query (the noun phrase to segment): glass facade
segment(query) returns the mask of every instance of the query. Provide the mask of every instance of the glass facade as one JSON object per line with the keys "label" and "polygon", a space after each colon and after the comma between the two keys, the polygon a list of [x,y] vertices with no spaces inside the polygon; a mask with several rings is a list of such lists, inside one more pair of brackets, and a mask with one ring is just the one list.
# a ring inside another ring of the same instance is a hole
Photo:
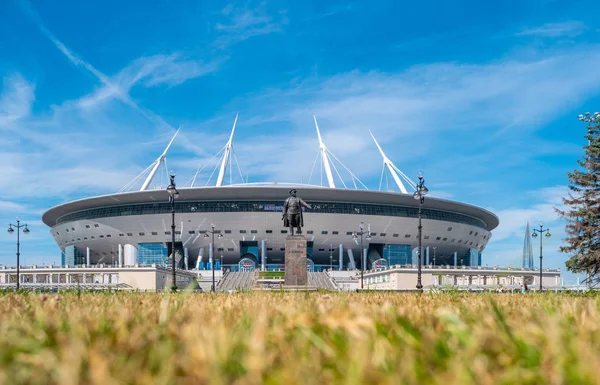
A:
{"label": "glass facade", "polygon": [[165,261],[168,257],[168,248],[162,243],[138,243],[138,264],[151,264],[164,265]]}
{"label": "glass facade", "polygon": [[[311,202],[312,208],[304,210],[308,213],[344,214],[363,215],[375,215],[414,218],[418,218],[418,208],[403,206],[351,203],[321,202]],[[137,215],[165,214],[170,213],[170,205],[166,203],[147,203],[141,204],[113,206],[84,210],[64,215],[57,220],[57,224],[79,220],[85,220],[109,217]],[[213,201],[209,202],[182,202],[177,204],[177,211],[185,213],[222,212],[265,212],[280,211],[275,209],[281,207],[281,202],[271,201]],[[438,210],[423,208],[423,219],[446,221],[465,224],[487,229],[486,223],[482,220],[466,215]]]}
{"label": "glass facade", "polygon": [[388,261],[391,266],[399,264],[402,265],[411,264],[411,249],[410,245],[387,245],[383,251],[383,258]]}
{"label": "glass facade", "polygon": [[85,256],[73,245],[71,245],[64,248],[64,261],[63,265],[67,265],[71,266],[76,265],[85,265],[86,261],[85,260]]}

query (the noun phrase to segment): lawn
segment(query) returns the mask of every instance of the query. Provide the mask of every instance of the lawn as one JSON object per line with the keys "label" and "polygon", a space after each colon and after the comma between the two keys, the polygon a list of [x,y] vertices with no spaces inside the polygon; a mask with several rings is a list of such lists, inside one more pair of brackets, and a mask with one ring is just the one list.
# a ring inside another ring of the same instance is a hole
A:
{"label": "lawn", "polygon": [[370,293],[336,294],[271,292],[235,294],[150,294],[132,293],[0,294],[0,384],[195,384],[568,384],[600,384],[600,296],[548,294],[418,294]]}

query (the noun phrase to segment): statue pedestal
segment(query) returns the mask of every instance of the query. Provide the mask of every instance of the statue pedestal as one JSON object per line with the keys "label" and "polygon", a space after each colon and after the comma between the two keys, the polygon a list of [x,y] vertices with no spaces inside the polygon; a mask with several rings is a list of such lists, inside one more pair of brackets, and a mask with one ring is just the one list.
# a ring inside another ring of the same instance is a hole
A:
{"label": "statue pedestal", "polygon": [[301,235],[291,235],[286,237],[285,248],[285,285],[301,286],[308,284],[307,265],[307,241],[305,237]]}

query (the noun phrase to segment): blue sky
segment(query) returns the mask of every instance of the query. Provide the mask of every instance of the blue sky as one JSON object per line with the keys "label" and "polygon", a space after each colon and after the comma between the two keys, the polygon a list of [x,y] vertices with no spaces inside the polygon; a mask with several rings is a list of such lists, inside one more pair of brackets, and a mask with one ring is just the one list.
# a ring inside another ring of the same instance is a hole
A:
{"label": "blue sky", "polygon": [[[318,147],[311,114],[316,116],[329,149],[370,188],[378,189],[382,161],[367,133],[370,128],[395,164],[413,178],[422,169],[432,194],[478,205],[496,212],[502,222],[484,253],[484,265],[520,265],[525,223],[544,221],[553,231],[553,238],[545,242],[545,266],[563,268],[567,257],[557,251],[564,233],[554,211],[566,190],[566,173],[577,165],[585,130],[575,118],[580,112],[600,110],[600,26],[597,19],[600,4],[593,1],[504,1],[499,4],[478,1],[366,2],[214,2],[30,1],[8,0],[0,2],[0,160],[4,170],[0,183],[0,223],[9,223],[18,215],[30,224],[32,232],[22,244],[26,264],[59,262],[59,252],[39,217],[48,207],[73,199],[117,191],[158,156],[178,125],[183,128],[169,155],[169,166],[176,169],[182,183],[224,146],[236,113],[240,115],[234,145],[242,172],[249,181],[307,181]],[[15,236],[0,232],[0,264],[14,265]],[[290,168],[298,171],[299,180],[284,177]]]}

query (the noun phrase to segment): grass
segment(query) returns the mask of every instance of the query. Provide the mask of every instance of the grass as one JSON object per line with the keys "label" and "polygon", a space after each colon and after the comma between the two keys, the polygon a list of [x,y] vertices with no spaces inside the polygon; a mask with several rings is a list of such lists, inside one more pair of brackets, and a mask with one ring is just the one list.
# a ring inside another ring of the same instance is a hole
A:
{"label": "grass", "polygon": [[265,271],[263,272],[259,272],[259,278],[282,278],[282,280],[285,276],[285,272],[269,271]]}
{"label": "grass", "polygon": [[600,384],[600,296],[537,294],[446,294],[442,295],[378,293],[344,294],[286,293],[273,292],[240,294],[154,294],[126,293],[0,294],[0,384],[275,384]]}

